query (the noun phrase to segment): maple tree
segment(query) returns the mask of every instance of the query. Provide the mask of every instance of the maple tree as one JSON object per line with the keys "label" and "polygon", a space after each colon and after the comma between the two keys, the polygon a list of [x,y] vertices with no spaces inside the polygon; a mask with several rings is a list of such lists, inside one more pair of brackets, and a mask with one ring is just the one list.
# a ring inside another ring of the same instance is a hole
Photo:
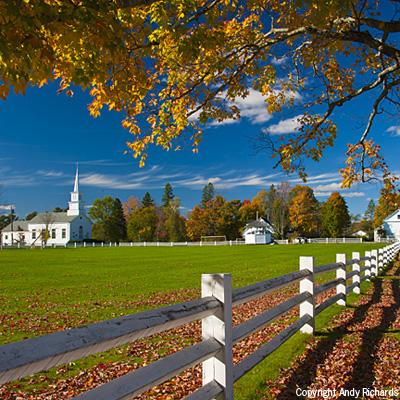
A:
{"label": "maple tree", "polygon": [[398,209],[400,204],[400,194],[387,189],[383,188],[380,194],[381,194],[377,204],[375,208],[374,217],[374,227],[377,228],[381,227],[384,219]]}
{"label": "maple tree", "polygon": [[93,221],[92,234],[93,239],[103,241],[111,241],[118,242],[126,238],[126,222],[123,209],[123,206],[121,202],[118,198],[114,198],[110,196],[106,196],[103,198],[96,199],[89,211],[89,214]]}
{"label": "maple tree", "polygon": [[289,219],[292,228],[297,235],[304,236],[315,236],[318,232],[320,222],[319,219],[319,204],[314,195],[312,188],[305,186],[298,185],[291,190],[290,195],[291,199],[289,205]]}
{"label": "maple tree", "polygon": [[[235,100],[246,97],[252,89],[265,96],[266,112],[280,112],[286,105],[293,106],[297,90],[301,92],[306,82],[310,82],[298,132],[277,143],[265,138],[280,166],[287,171],[297,171],[305,178],[304,158],[319,160],[327,146],[332,146],[337,134],[335,125],[331,118],[340,107],[360,96],[373,96],[369,118],[357,141],[349,144],[346,163],[342,170],[344,186],[382,176],[386,182],[394,181],[377,145],[369,136],[375,117],[387,106],[398,107],[400,56],[397,34],[400,30],[400,23],[396,18],[396,2],[389,0],[368,1],[364,0],[298,0],[294,1],[256,0],[242,2],[222,0],[174,0],[167,2],[160,0],[43,0],[1,1],[0,8],[0,98],[6,99],[11,89],[21,94],[31,85],[40,87],[51,80],[59,80],[61,90],[71,96],[74,85],[89,90],[93,99],[88,109],[95,118],[104,107],[124,113],[122,124],[134,136],[128,146],[143,165],[152,144],[168,149],[180,149],[179,137],[190,138],[194,152],[198,148],[206,122],[241,117]],[[275,59],[282,60],[289,67],[286,76],[281,76]]]}

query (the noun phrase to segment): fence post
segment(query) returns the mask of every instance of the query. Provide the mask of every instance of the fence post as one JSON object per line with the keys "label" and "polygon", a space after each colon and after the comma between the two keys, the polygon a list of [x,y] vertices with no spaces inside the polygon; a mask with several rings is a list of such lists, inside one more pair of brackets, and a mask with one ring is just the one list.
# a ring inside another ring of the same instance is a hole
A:
{"label": "fence post", "polygon": [[336,263],[340,263],[336,270],[336,279],[341,279],[341,281],[337,284],[336,289],[336,293],[338,294],[342,294],[342,298],[337,301],[337,304],[341,306],[346,306],[346,254],[336,254]]}
{"label": "fence post", "polygon": [[358,252],[353,252],[352,255],[353,262],[352,267],[352,271],[354,271],[357,273],[353,276],[352,280],[353,284],[357,284],[356,285],[353,289],[353,293],[360,294],[360,253]]}
{"label": "fence post", "polygon": [[377,267],[378,269],[378,251],[376,250],[372,250],[371,253],[371,275],[372,277],[376,277],[378,274]]}
{"label": "fence post", "polygon": [[224,400],[233,400],[233,375],[232,334],[232,278],[230,274],[202,274],[202,283],[201,287],[202,293],[202,297],[207,297],[212,296],[219,300],[222,304],[222,310],[217,313],[202,320],[202,336],[203,340],[213,338],[223,345],[223,349],[214,357],[208,359],[202,363],[202,378],[203,386],[213,381],[215,381],[224,388]]}
{"label": "fence post", "polygon": [[383,249],[379,249],[378,252],[378,267],[377,274],[379,275],[383,269],[384,266],[383,259],[384,256],[383,251],[384,253]]}
{"label": "fence post", "polygon": [[308,292],[312,296],[308,299],[300,304],[300,318],[304,316],[304,315],[308,315],[312,317],[312,320],[301,328],[301,333],[314,334],[315,326],[315,312],[314,289],[314,257],[307,257],[301,256],[299,264],[300,266],[300,270],[307,270],[311,272],[311,275],[305,278],[300,281],[300,293]]}
{"label": "fence post", "polygon": [[366,268],[365,273],[366,281],[370,281],[371,273],[371,252],[369,251],[365,251],[365,257],[369,257],[368,258],[365,262],[365,267],[367,267],[367,270]]}
{"label": "fence post", "polygon": [[387,259],[387,250],[388,246],[386,246],[382,249],[383,251],[382,258],[382,262],[384,268],[386,266],[388,262]]}

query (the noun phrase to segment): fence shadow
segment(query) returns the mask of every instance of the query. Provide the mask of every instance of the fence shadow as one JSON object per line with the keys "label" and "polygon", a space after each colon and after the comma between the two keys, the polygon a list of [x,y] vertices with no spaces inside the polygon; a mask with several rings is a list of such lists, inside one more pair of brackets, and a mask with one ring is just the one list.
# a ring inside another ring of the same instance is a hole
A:
{"label": "fence shadow", "polygon": [[[296,398],[306,398],[295,394],[298,387],[305,389],[313,383],[316,377],[318,366],[324,362],[340,340],[350,332],[349,328],[354,324],[359,324],[364,320],[370,308],[379,303],[383,294],[382,275],[373,281],[373,292],[368,302],[359,306],[354,308],[354,313],[351,319],[345,323],[334,328],[327,333],[316,332],[315,336],[320,338],[319,343],[307,353],[305,357],[296,368],[291,371],[289,380],[285,383],[285,387],[281,393],[276,397],[279,400],[290,400]],[[396,312],[400,307],[400,279],[393,279],[391,282],[391,287],[394,299],[394,303],[389,307],[383,308],[382,317],[379,325],[371,329],[366,329],[362,335],[362,345],[356,362],[353,369],[354,373],[350,380],[345,387],[349,389],[354,388],[371,387],[374,380],[373,371],[373,365],[379,343],[386,330],[389,328],[396,318]],[[399,267],[394,274],[397,275],[400,273]],[[394,268],[390,266],[386,269]]]}
{"label": "fence shadow", "polygon": [[[400,307],[400,279],[392,279],[390,284],[391,288],[393,301],[391,305],[388,307],[383,306],[381,319],[379,325],[372,328],[363,330],[362,338],[362,342],[358,358],[354,365],[352,378],[347,384],[345,388],[348,389],[354,388],[359,389],[373,387],[374,377],[374,362],[379,348],[379,344],[384,335],[396,319],[396,315],[397,311]],[[400,267],[393,273],[397,277],[400,273]],[[377,280],[382,286],[382,280],[385,277],[378,277]]]}

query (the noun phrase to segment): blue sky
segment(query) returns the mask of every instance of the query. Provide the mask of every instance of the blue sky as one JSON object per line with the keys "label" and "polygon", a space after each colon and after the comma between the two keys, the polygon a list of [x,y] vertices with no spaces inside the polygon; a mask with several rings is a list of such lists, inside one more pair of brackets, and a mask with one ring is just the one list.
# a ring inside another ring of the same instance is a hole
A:
{"label": "blue sky", "polygon": [[[113,112],[104,112],[100,118],[92,119],[86,108],[90,101],[88,94],[76,89],[73,98],[57,94],[57,84],[52,84],[41,89],[32,88],[23,96],[10,95],[8,99],[0,103],[0,179],[1,191],[0,204],[15,203],[17,215],[23,216],[33,210],[50,210],[57,206],[66,207],[72,187],[76,160],[80,162],[81,188],[86,204],[90,205],[95,198],[107,195],[117,196],[124,201],[131,195],[142,197],[145,191],[150,191],[156,201],[160,201],[163,187],[167,181],[173,185],[175,193],[181,200],[184,213],[200,201],[202,187],[209,181],[214,183],[218,192],[229,199],[248,199],[272,183],[287,181],[294,185],[300,182],[295,175],[288,176],[272,168],[274,163],[268,153],[255,153],[253,140],[263,128],[276,135],[293,132],[299,112],[296,108],[271,116],[266,112],[262,97],[252,90],[247,100],[239,100],[238,105],[242,111],[242,119],[208,127],[205,131],[199,154],[193,154],[189,145],[180,152],[166,152],[160,149],[152,149],[145,168],[139,168],[137,161],[124,152],[130,136],[120,125],[121,116]],[[340,181],[338,171],[343,165],[345,146],[348,141],[356,141],[363,128],[371,102],[371,97],[365,97],[337,111],[334,118],[338,125],[338,138],[333,149],[329,149],[320,163],[307,163],[310,178],[308,184],[313,187],[319,199],[324,200],[333,191],[339,189]],[[372,133],[382,144],[384,154],[392,168],[397,171],[400,125],[396,117],[380,116],[377,120]],[[361,184],[347,190],[338,190],[347,198],[351,213],[363,213],[370,198],[378,199],[379,184]],[[296,94],[298,105],[307,96],[306,92]]]}

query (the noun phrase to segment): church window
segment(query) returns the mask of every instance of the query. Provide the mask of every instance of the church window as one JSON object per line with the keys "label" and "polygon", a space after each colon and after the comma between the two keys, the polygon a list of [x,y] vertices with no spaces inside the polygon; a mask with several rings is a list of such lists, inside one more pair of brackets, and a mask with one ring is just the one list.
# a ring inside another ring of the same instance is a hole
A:
{"label": "church window", "polygon": [[8,239],[8,235],[5,235],[5,239],[7,240]]}
{"label": "church window", "polygon": [[79,239],[83,239],[83,227],[81,226],[79,226]]}
{"label": "church window", "polygon": [[64,227],[62,230],[62,239],[65,239],[66,237],[66,230]]}
{"label": "church window", "polygon": [[52,229],[51,231],[51,235],[52,239],[55,239],[56,237],[56,229]]}
{"label": "church window", "polygon": [[32,230],[32,239],[36,239],[36,230]]}

